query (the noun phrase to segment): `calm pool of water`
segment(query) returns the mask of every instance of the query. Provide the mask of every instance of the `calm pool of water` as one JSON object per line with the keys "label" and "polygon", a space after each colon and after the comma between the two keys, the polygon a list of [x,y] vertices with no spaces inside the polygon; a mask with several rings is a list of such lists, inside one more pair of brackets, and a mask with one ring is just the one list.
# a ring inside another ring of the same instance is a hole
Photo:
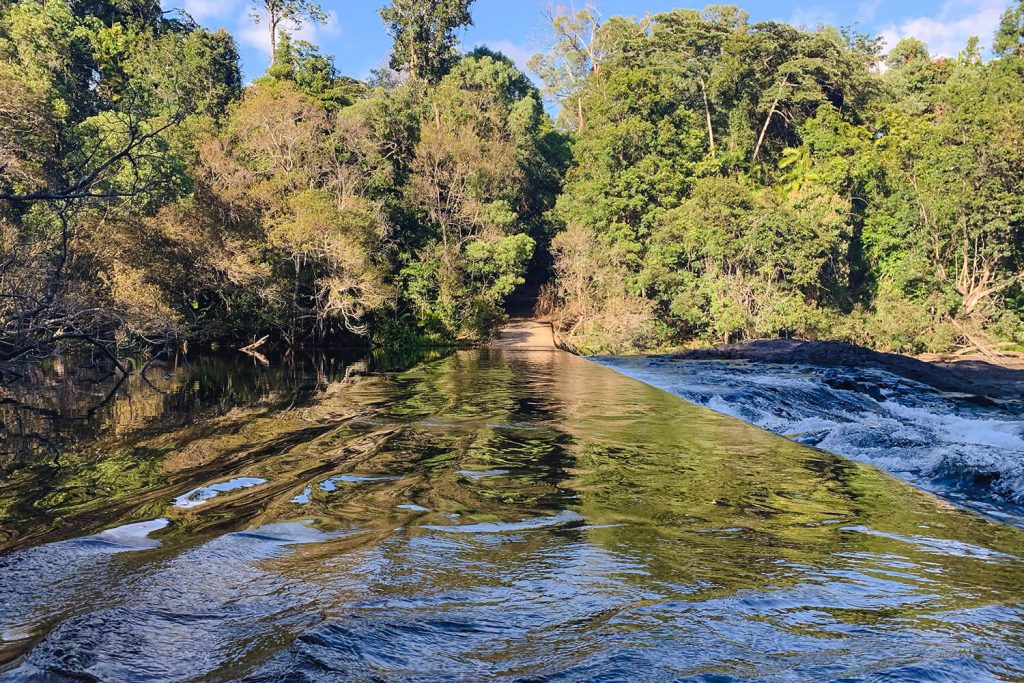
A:
{"label": "calm pool of water", "polygon": [[152,386],[135,378],[117,389],[56,367],[31,390],[10,391],[0,406],[6,434],[0,445],[0,680],[480,681],[1013,680],[1024,678],[1024,530],[976,517],[871,468],[779,437],[562,352],[503,352],[476,350],[424,361],[400,372],[388,362],[253,365],[244,361],[205,359],[189,367],[149,370]]}

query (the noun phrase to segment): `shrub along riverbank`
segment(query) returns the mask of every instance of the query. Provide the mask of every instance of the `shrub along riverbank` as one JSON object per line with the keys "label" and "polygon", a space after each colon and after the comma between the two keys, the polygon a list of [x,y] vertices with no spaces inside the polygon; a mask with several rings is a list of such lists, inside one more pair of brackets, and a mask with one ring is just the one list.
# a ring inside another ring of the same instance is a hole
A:
{"label": "shrub along riverbank", "polygon": [[[884,54],[879,40],[844,29],[804,30],[776,22],[750,23],[742,10],[725,6],[603,21],[593,8],[552,17],[550,48],[530,62],[542,91],[506,57],[482,47],[463,55],[456,50],[458,30],[471,22],[471,0],[434,0],[427,14],[418,0],[395,0],[380,13],[395,42],[391,66],[364,83],[338,73],[328,55],[269,26],[276,55],[265,75],[243,88],[232,36],[203,29],[182,13],[164,14],[157,2],[16,0],[0,10],[0,362],[36,358],[84,342],[116,355],[134,347],[177,349],[216,341],[240,345],[266,335],[279,345],[376,344],[391,346],[483,340],[503,318],[506,297],[542,285],[541,303],[566,342],[585,352],[623,352],[769,336],[827,337],[905,353],[1010,346],[1024,342],[1024,4],[1008,7],[997,35],[972,41],[956,59],[931,57],[921,42],[907,38]],[[305,23],[324,19],[315,4],[284,1],[270,8]],[[557,122],[541,106],[544,94],[560,106]]]}

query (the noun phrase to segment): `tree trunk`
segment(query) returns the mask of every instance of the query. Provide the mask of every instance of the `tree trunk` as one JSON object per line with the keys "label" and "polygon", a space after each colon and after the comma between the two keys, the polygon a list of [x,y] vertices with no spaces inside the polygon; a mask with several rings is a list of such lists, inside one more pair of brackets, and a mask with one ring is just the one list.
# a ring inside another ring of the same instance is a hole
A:
{"label": "tree trunk", "polygon": [[761,131],[753,153],[752,162],[756,162],[767,131],[767,129],[779,103],[784,88],[788,83],[788,77],[784,77],[780,83],[778,91],[767,116]]}
{"label": "tree trunk", "polygon": [[716,157],[716,147],[714,138],[711,114],[704,80],[702,76],[698,76],[698,82],[701,88],[706,118],[706,122],[710,151],[712,158]]}
{"label": "tree trunk", "polygon": [[276,61],[276,46],[277,20],[272,11],[268,13],[269,39],[270,37],[271,55],[270,62],[272,66]]}

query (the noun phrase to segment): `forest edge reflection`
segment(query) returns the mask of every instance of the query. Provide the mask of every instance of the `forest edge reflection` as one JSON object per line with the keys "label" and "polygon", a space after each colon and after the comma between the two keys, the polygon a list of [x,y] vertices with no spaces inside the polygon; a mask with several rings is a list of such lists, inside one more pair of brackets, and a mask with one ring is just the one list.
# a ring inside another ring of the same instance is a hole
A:
{"label": "forest edge reflection", "polygon": [[[262,613],[252,625],[282,630],[293,649],[268,651],[256,658],[274,672],[291,670],[309,629],[343,624],[373,595],[392,604],[429,605],[431,594],[458,596],[470,616],[489,619],[494,605],[511,602],[508,628],[535,620],[534,598],[566,594],[559,609],[619,638],[634,632],[651,665],[665,655],[650,632],[657,622],[681,639],[709,618],[791,634],[785,647],[797,647],[801,638],[854,638],[855,652],[885,631],[910,627],[944,643],[947,636],[933,626],[954,613],[972,644],[984,643],[992,654],[985,666],[1013,667],[1013,642],[1019,643],[1020,586],[1024,584],[1024,533],[971,515],[863,465],[807,448],[691,404],[578,357],[551,351],[514,352],[480,349],[421,362],[401,372],[377,368],[347,379],[341,365],[326,385],[316,385],[318,373],[300,371],[281,382],[269,367],[256,366],[252,381],[240,370],[196,362],[188,372],[212,377],[217,367],[230,394],[203,394],[203,380],[182,377],[183,404],[157,393],[164,405],[193,406],[156,428],[153,417],[125,428],[138,394],[112,402],[109,414],[126,422],[81,438],[51,461],[17,460],[3,491],[6,548],[0,575],[19,613],[36,615],[5,648],[5,658],[49,652],[40,643],[72,637],[49,625],[91,618],[98,598],[135,610],[154,598],[120,586],[118,577],[151,575],[156,582],[175,580],[178,592],[210,590],[180,574],[199,570],[220,590],[249,595],[242,586],[255,567],[289,605],[317,595],[314,613],[297,606],[298,622]],[[96,549],[83,538],[123,525],[163,519],[169,523],[145,536],[161,544],[96,560]],[[206,485],[216,491],[198,507],[174,507],[174,499]],[[514,652],[504,652],[504,666],[525,666]],[[244,487],[223,486],[239,478],[264,482]],[[575,671],[562,641],[560,662]],[[976,610],[988,610],[983,625],[976,622]],[[564,623],[552,638],[569,637]],[[27,572],[37,562],[49,572]]]}

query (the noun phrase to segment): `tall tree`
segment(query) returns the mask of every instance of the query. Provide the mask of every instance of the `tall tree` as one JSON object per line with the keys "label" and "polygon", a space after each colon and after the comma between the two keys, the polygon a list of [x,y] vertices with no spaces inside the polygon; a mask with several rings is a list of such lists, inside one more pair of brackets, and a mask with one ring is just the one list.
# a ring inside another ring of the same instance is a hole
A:
{"label": "tall tree", "polygon": [[282,24],[287,23],[292,28],[299,28],[306,22],[323,25],[327,22],[328,17],[319,4],[310,0],[251,0],[251,7],[250,16],[257,24],[265,19],[267,23],[270,46],[271,50],[270,61],[272,66],[275,62],[277,57],[278,31]]}
{"label": "tall tree", "polygon": [[1003,14],[993,44],[993,52],[997,55],[1002,56],[1015,55],[1019,57],[1024,57],[1024,0],[1018,0],[1017,4],[1008,8]]}
{"label": "tall tree", "polygon": [[192,185],[186,168],[195,154],[195,132],[212,125],[241,88],[235,46],[228,33],[208,33],[189,20],[163,16],[158,3],[23,1],[0,4],[0,96],[7,103],[0,131],[0,323],[0,362],[42,356],[72,341],[91,344],[111,356],[120,342],[168,340],[186,327],[177,312],[165,305],[164,291],[155,285],[155,235],[145,229],[145,220],[162,207],[188,195]]}
{"label": "tall tree", "polygon": [[602,58],[599,35],[601,26],[599,10],[591,3],[587,3],[584,8],[576,12],[549,10],[545,17],[553,34],[548,54],[534,54],[529,63],[529,68],[539,76],[545,85],[545,94],[561,102],[573,112],[573,124],[577,130],[582,130],[586,123],[583,101],[583,95],[588,77],[599,70]]}
{"label": "tall tree", "polygon": [[379,13],[394,41],[390,67],[397,70],[407,69],[413,78],[435,84],[448,72],[455,60],[457,41],[455,33],[457,29],[471,25],[472,19],[469,9],[474,0],[393,0],[388,6],[381,9]]}

